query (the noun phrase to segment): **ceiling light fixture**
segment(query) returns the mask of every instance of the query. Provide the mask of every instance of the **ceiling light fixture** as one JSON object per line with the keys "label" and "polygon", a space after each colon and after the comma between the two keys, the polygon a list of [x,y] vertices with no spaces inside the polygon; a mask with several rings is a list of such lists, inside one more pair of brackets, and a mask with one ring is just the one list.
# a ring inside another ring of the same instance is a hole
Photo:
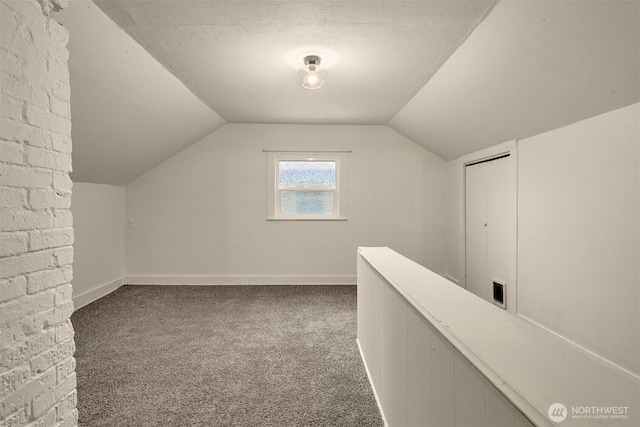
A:
{"label": "ceiling light fixture", "polygon": [[312,55],[304,57],[304,63],[305,65],[301,71],[303,83],[303,87],[307,89],[317,89],[323,86],[326,75],[326,71],[319,68],[321,60],[319,56]]}

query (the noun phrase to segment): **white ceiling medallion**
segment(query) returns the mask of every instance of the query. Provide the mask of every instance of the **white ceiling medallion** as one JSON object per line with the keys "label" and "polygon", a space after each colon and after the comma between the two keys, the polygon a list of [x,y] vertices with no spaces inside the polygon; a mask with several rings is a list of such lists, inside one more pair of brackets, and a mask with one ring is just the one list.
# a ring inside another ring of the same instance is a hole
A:
{"label": "white ceiling medallion", "polygon": [[305,89],[318,89],[323,86],[327,73],[325,69],[320,68],[321,59],[319,56],[309,55],[304,58],[304,66],[300,72],[303,82],[302,84]]}

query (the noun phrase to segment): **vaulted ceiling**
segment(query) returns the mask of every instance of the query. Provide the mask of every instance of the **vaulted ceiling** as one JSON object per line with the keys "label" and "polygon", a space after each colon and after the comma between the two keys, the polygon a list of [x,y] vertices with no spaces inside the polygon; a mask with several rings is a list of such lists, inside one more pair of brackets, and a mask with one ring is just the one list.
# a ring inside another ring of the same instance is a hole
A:
{"label": "vaulted ceiling", "polygon": [[[552,1],[346,0],[203,0],[199,1],[73,0],[58,19],[69,28],[74,152],[74,180],[122,185],[226,123],[386,124],[446,160],[512,139],[522,138],[637,102],[640,98],[640,8],[635,1]],[[307,54],[319,55],[328,74],[325,86],[316,91],[302,88],[298,72]]]}
{"label": "vaulted ceiling", "polygon": [[[96,4],[225,120],[236,123],[281,123],[386,124],[426,82],[490,10],[495,2],[481,1],[451,1],[325,0],[319,1],[279,0],[211,1],[162,1],[97,0]],[[321,90],[312,91],[304,89],[297,75],[305,55],[319,55],[328,74],[327,82]]]}
{"label": "vaulted ceiling", "polygon": [[640,1],[565,1],[509,1],[500,2],[488,17],[390,123],[391,127],[445,159],[452,159],[506,141],[525,138],[637,102],[640,98]]}

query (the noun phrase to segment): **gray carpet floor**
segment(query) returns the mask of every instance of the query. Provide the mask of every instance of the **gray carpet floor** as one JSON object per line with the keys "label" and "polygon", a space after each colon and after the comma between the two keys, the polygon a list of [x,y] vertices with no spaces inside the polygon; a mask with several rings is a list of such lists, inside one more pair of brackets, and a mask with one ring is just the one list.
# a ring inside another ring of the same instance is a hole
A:
{"label": "gray carpet floor", "polygon": [[79,424],[92,427],[147,426],[383,426],[356,344],[356,286],[124,286],[113,293],[75,312],[72,317],[76,333]]}

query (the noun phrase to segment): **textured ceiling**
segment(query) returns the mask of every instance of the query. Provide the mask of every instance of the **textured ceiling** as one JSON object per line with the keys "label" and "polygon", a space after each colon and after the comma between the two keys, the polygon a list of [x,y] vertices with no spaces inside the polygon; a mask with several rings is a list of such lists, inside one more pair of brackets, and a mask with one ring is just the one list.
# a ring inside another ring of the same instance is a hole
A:
{"label": "textured ceiling", "polygon": [[[123,185],[227,122],[250,123],[386,124],[444,159],[452,159],[511,139],[520,139],[640,101],[640,1],[549,1],[507,0],[501,1],[401,0],[250,0],[162,0],[70,0],[70,8],[55,16],[69,29],[74,180]],[[326,86],[316,91],[304,90],[297,75],[306,54],[321,54],[328,73]]]}
{"label": "textured ceiling", "polygon": [[[225,120],[236,123],[321,123],[344,124],[386,124],[427,81],[431,76],[477,25],[494,5],[494,1],[356,0],[267,0],[159,1],[97,0],[96,4]],[[320,55],[329,77],[321,90],[312,91],[302,88],[297,73],[303,65],[303,58],[310,54]]]}

